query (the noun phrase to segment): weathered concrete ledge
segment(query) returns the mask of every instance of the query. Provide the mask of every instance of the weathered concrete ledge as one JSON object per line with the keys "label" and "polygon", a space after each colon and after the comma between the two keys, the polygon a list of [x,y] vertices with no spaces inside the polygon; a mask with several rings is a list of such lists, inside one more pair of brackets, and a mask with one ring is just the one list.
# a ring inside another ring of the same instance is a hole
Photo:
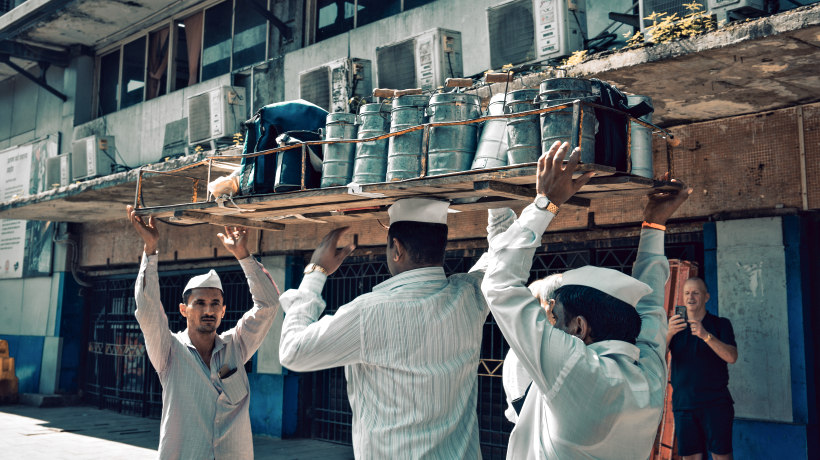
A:
{"label": "weathered concrete ledge", "polygon": [[[140,169],[133,169],[48,190],[37,194],[18,198],[0,204],[0,218],[38,220],[43,220],[44,216],[60,216],[60,221],[71,222],[82,222],[98,220],[109,220],[115,215],[111,209],[116,209],[116,214],[122,214],[123,205],[134,202]],[[185,201],[193,193],[192,180],[187,177],[176,177],[164,175],[145,174],[143,178],[143,196],[148,205],[153,206],[175,204]],[[170,171],[199,162],[210,156],[214,152],[204,152],[173,159],[165,162],[147,165],[141,169],[159,171]],[[179,175],[200,178],[197,191],[200,198],[204,198],[206,191],[207,165],[200,165],[193,168],[180,171]],[[214,168],[212,174],[225,175],[230,171],[225,168]],[[230,155],[241,153],[238,149],[230,148]]]}
{"label": "weathered concrete ledge", "polygon": [[[817,69],[820,58],[820,3],[761,18],[733,24],[699,36],[673,42],[593,55],[583,63],[562,69],[553,69],[515,77],[508,89],[537,88],[542,80],[563,75],[582,78],[598,78],[612,83],[625,92],[651,96],[655,107],[653,122],[666,127],[682,124],[768,111],[820,100],[820,74]],[[477,93],[484,99],[505,90],[505,84],[497,83],[477,89]]]}

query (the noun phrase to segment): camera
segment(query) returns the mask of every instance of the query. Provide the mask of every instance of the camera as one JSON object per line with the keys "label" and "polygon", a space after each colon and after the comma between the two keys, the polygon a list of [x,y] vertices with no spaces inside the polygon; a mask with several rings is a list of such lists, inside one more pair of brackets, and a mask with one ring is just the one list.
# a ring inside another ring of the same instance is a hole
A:
{"label": "camera", "polygon": [[684,321],[688,321],[687,314],[687,310],[685,306],[676,306],[675,309],[675,314],[680,315],[680,316]]}

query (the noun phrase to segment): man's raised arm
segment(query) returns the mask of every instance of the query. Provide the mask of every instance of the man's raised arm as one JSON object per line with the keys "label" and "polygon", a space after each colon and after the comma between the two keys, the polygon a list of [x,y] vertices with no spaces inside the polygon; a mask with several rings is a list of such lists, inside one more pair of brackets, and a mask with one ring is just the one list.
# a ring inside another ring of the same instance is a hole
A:
{"label": "man's raised arm", "polygon": [[248,232],[245,227],[226,227],[224,233],[217,234],[223,245],[238,261],[246,277],[253,302],[253,308],[244,314],[234,329],[235,336],[242,350],[244,362],[249,360],[262,343],[274,321],[279,308],[279,292],[272,278],[262,265],[253,258],[247,248]]}
{"label": "man's raised arm", "polygon": [[[681,183],[680,192],[652,192],[644,211],[644,221],[636,260],[633,266],[632,276],[650,286],[654,291],[643,297],[635,307],[641,318],[641,329],[637,339],[637,345],[646,344],[652,351],[652,357],[643,363],[651,368],[661,378],[666,379],[665,360],[667,337],[667,321],[664,309],[664,288],[669,275],[669,265],[664,253],[664,232],[667,221],[689,196],[692,190]],[[663,179],[668,179],[668,172]]]}
{"label": "man's raised arm", "polygon": [[518,219],[503,233],[490,239],[490,261],[482,286],[482,290],[499,327],[535,384],[543,393],[548,394],[559,379],[564,363],[572,364],[578,360],[578,346],[569,335],[562,333],[550,325],[542,308],[525,284],[528,278],[535,250],[540,246],[543,233],[557,211],[557,207],[564,203],[593,176],[589,172],[574,180],[573,175],[580,158],[580,149],[574,150],[565,166],[563,162],[569,150],[569,145],[556,143],[537,161],[536,188],[539,197],[546,199],[556,207],[532,204],[525,208]]}
{"label": "man's raised arm", "polygon": [[311,261],[312,266],[319,268],[305,275],[298,289],[290,289],[282,295],[281,302],[286,314],[282,329],[279,354],[282,365],[294,371],[310,371],[351,364],[359,361],[361,354],[359,311],[353,308],[340,307],[335,314],[318,319],[326,306],[321,294],[326,278],[338,269],[342,262],[356,247],[352,244],[337,250],[338,240],[349,227],[342,227],[334,230],[327,234],[314,252]]}
{"label": "man's raised arm", "polygon": [[137,216],[133,206],[127,206],[128,218],[144,242],[144,251],[138,276],[135,284],[136,318],[144,335],[147,353],[152,364],[158,373],[162,373],[167,365],[171,344],[172,337],[168,325],[168,321],[161,303],[157,269],[158,257],[157,253],[159,237],[159,233],[155,225],[155,219],[151,216],[146,223],[143,218]]}

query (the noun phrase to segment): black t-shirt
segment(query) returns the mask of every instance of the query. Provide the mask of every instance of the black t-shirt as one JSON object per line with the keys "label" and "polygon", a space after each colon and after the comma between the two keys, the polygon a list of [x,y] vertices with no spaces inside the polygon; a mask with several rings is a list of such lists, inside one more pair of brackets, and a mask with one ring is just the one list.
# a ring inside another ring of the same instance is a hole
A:
{"label": "black t-shirt", "polygon": [[[671,374],[673,410],[686,410],[704,407],[722,401],[733,403],[728,387],[729,376],[727,362],[722,359],[701,339],[692,335],[691,328],[687,327],[672,337],[669,346],[671,353]],[[707,312],[701,323],[712,336],[729,345],[736,346],[732,325],[728,319],[716,316]]]}

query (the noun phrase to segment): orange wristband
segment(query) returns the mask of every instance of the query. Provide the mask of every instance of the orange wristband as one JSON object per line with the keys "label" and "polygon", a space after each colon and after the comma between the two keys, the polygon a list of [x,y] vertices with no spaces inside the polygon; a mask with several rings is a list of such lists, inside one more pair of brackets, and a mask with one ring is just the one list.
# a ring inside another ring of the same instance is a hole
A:
{"label": "orange wristband", "polygon": [[666,231],[666,226],[654,223],[650,223],[650,222],[645,221],[641,224],[643,228],[651,228],[663,231]]}

